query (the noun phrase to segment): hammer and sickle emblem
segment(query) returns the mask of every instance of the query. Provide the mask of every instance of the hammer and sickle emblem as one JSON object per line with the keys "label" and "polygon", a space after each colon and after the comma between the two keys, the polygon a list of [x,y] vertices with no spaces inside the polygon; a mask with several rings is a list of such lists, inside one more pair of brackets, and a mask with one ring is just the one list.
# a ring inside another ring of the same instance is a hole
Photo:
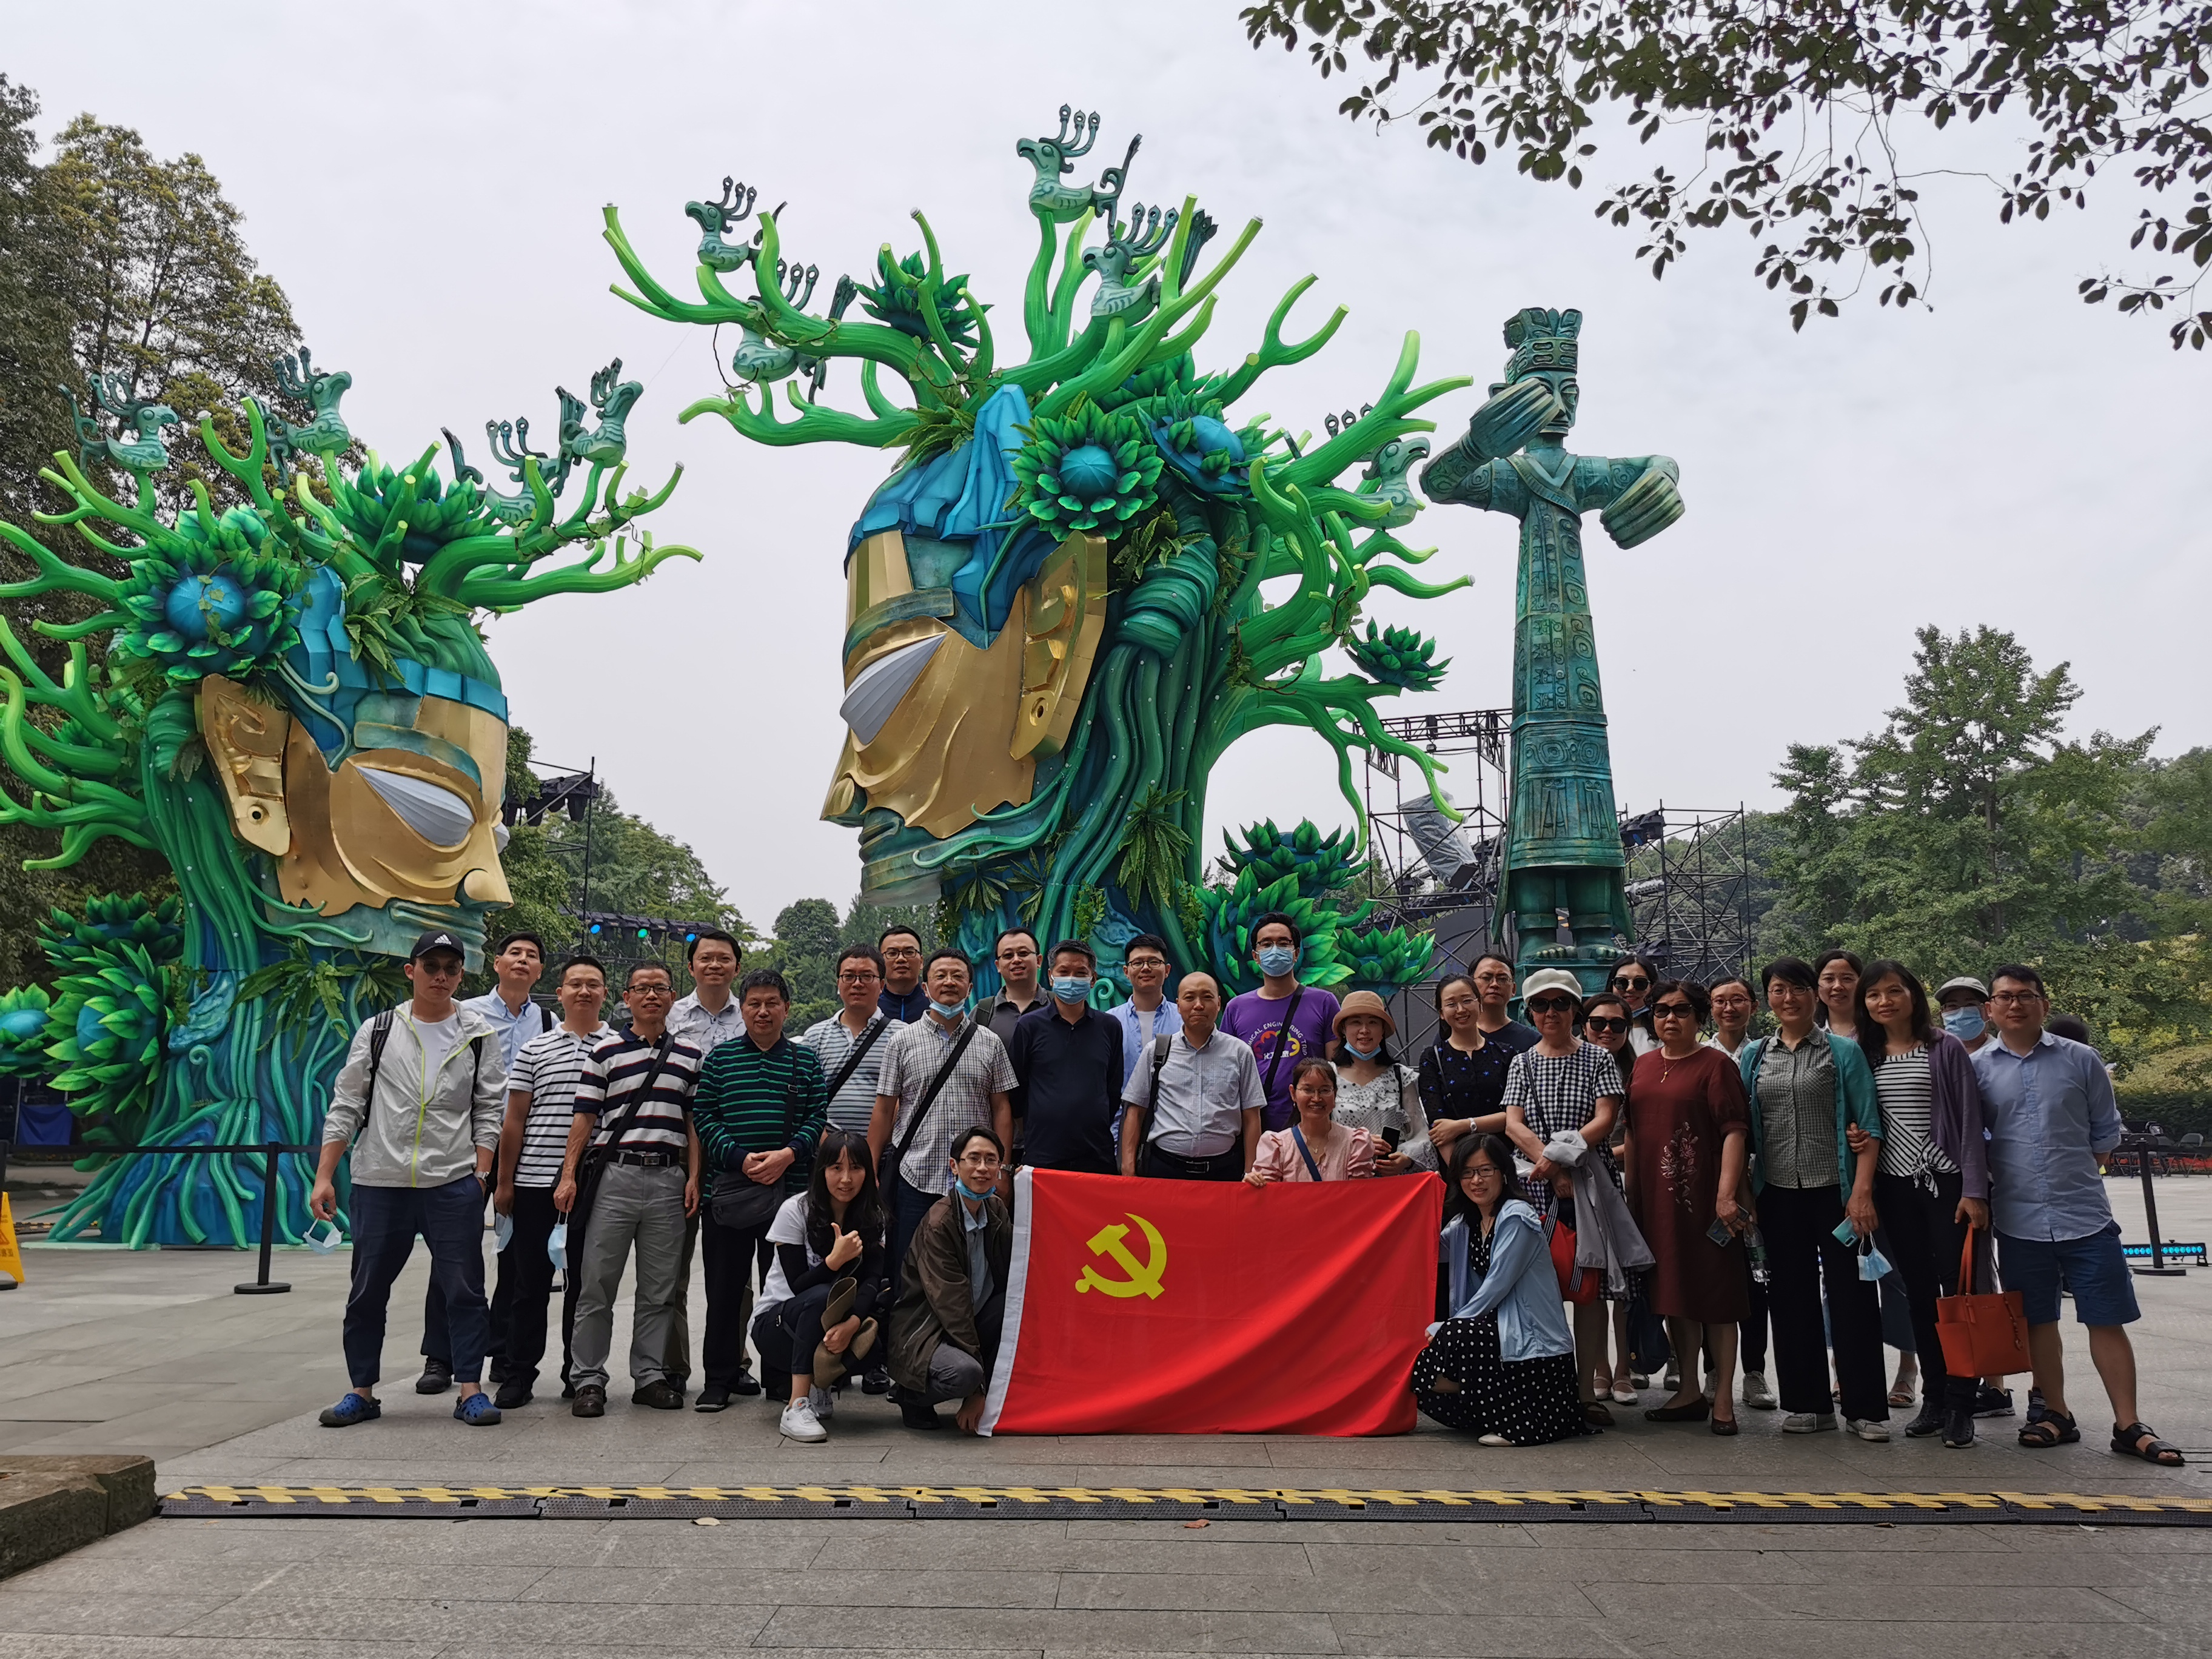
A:
{"label": "hammer and sickle emblem", "polygon": [[1124,1243],[1130,1230],[1119,1223],[1108,1225],[1086,1242],[1091,1253],[1109,1258],[1124,1271],[1127,1278],[1117,1279],[1101,1276],[1094,1267],[1085,1267],[1075,1287],[1079,1294],[1095,1289],[1116,1298],[1128,1298],[1140,1294],[1151,1299],[1160,1296],[1168,1252],[1161,1233],[1147,1220],[1129,1212],[1128,1218],[1143,1231],[1148,1248],[1148,1260],[1140,1263]]}

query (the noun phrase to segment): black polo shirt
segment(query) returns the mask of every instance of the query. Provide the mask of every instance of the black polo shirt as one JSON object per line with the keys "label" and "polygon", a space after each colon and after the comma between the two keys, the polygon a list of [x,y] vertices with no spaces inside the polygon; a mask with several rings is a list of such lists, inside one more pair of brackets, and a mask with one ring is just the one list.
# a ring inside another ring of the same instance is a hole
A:
{"label": "black polo shirt", "polygon": [[1011,1097],[1014,1115],[1024,1124],[1021,1134],[1026,1164],[1035,1168],[1111,1174],[1117,1170],[1110,1127],[1119,1114],[1122,1073],[1122,1031],[1118,1022],[1086,1007],[1073,1024],[1061,1018],[1056,1003],[1049,999],[1017,1020],[1007,1049],[1018,1084]]}

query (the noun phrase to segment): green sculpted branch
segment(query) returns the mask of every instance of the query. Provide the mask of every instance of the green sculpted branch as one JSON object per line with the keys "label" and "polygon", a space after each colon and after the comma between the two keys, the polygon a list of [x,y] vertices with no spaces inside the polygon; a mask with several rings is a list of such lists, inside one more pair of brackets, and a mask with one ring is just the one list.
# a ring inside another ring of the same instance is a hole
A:
{"label": "green sculpted branch", "polygon": [[[1383,731],[1376,702],[1439,680],[1433,641],[1361,618],[1376,589],[1428,600],[1464,584],[1418,581],[1408,571],[1426,558],[1395,536],[1420,508],[1406,472],[1428,453],[1426,406],[1469,383],[1464,376],[1416,384],[1419,339],[1410,332],[1379,398],[1316,441],[1232,410],[1271,371],[1307,362],[1332,342],[1348,313],[1340,307],[1303,337],[1291,332],[1293,311],[1317,279],[1304,276],[1273,307],[1258,344],[1216,374],[1199,367],[1223,288],[1261,229],[1253,218],[1208,259],[1218,227],[1193,198],[1146,206],[1128,193],[1139,141],[1093,179],[1075,174],[1098,140],[1098,116],[1062,106],[1057,132],[1019,140],[1037,238],[1022,290],[1023,362],[1002,362],[988,307],[950,264],[927,216],[914,215],[921,246],[902,258],[886,244],[866,274],[839,278],[826,311],[810,311],[821,270],[788,257],[776,214],[761,214],[749,242],[732,241],[756,193],[726,177],[720,200],[684,204],[702,231],[691,301],[644,268],[610,206],[605,232],[626,280],[615,291],[664,322],[740,332],[721,374],[728,391],[691,404],[764,446],[839,441],[903,452],[844,538],[851,623],[842,642],[848,736],[823,814],[860,832],[864,893],[891,902],[936,897],[947,933],[986,957],[995,928],[1017,917],[1044,936],[1090,933],[1111,963],[1134,932],[1158,931],[1196,962],[1216,934],[1198,897],[1206,776],[1230,744],[1263,726],[1310,729],[1335,756],[1358,857],[1367,834],[1351,765],[1355,751],[1410,758],[1433,779],[1435,762]],[[1410,964],[1425,953],[1383,941],[1354,953],[1358,963]],[[845,409],[823,398],[831,365],[859,363]]]}

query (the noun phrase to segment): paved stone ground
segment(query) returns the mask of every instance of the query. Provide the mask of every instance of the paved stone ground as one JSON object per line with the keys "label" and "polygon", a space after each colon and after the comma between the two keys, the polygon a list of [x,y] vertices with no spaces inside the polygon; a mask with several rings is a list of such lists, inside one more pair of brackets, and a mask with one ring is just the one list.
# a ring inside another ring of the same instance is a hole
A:
{"label": "paved stone ground", "polygon": [[[0,1656],[399,1655],[754,1649],[770,1653],[1309,1654],[1926,1654],[1932,1644],[2027,1655],[2198,1655],[2212,1644],[2212,1528],[1697,1524],[1654,1526],[1096,1522],[472,1522],[159,1520],[0,1585]],[[702,1485],[824,1483],[2028,1491],[2212,1495],[2212,1272],[2140,1284],[2148,1316],[2136,1329],[2148,1419],[2200,1460],[2179,1475],[2118,1459],[2103,1448],[2104,1401],[2077,1342],[2073,1391],[2085,1443],[2048,1454],[2021,1450],[1999,1420],[1973,1451],[1779,1435],[1772,1415],[1747,1413],[1741,1438],[1634,1421],[1593,1441],[1526,1450],[1483,1449],[1443,1431],[1376,1440],[1227,1437],[970,1439],[907,1433],[886,1402],[847,1395],[825,1448],[785,1445],[757,1400],[715,1417],[632,1408],[620,1387],[605,1419],[579,1423],[550,1398],[472,1431],[410,1389],[421,1265],[396,1292],[384,1419],[343,1433],[319,1429],[312,1413],[343,1389],[335,1334],[346,1258],[280,1255],[289,1297],[233,1297],[251,1258],[32,1249],[27,1287],[0,1297],[0,1450],[150,1450],[167,1488],[199,1482]],[[2212,1182],[2170,1180],[2159,1192],[2169,1237],[2212,1236]],[[2112,1188],[2130,1237],[2142,1236],[2136,1187]]]}

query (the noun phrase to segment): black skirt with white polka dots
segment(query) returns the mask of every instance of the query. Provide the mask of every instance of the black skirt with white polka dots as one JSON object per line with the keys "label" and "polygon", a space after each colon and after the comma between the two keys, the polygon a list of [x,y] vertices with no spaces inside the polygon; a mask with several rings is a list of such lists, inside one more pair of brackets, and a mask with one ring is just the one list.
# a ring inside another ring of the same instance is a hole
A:
{"label": "black skirt with white polka dots", "polygon": [[[1516,1362],[1503,1361],[1495,1315],[1449,1321],[1441,1325],[1416,1363],[1412,1376],[1417,1406],[1424,1414],[1447,1426],[1480,1435],[1499,1435],[1516,1444],[1544,1444],[1587,1433],[1578,1399],[1573,1354],[1568,1353]],[[1437,1381],[1449,1378],[1459,1382],[1457,1392],[1436,1393]]]}

